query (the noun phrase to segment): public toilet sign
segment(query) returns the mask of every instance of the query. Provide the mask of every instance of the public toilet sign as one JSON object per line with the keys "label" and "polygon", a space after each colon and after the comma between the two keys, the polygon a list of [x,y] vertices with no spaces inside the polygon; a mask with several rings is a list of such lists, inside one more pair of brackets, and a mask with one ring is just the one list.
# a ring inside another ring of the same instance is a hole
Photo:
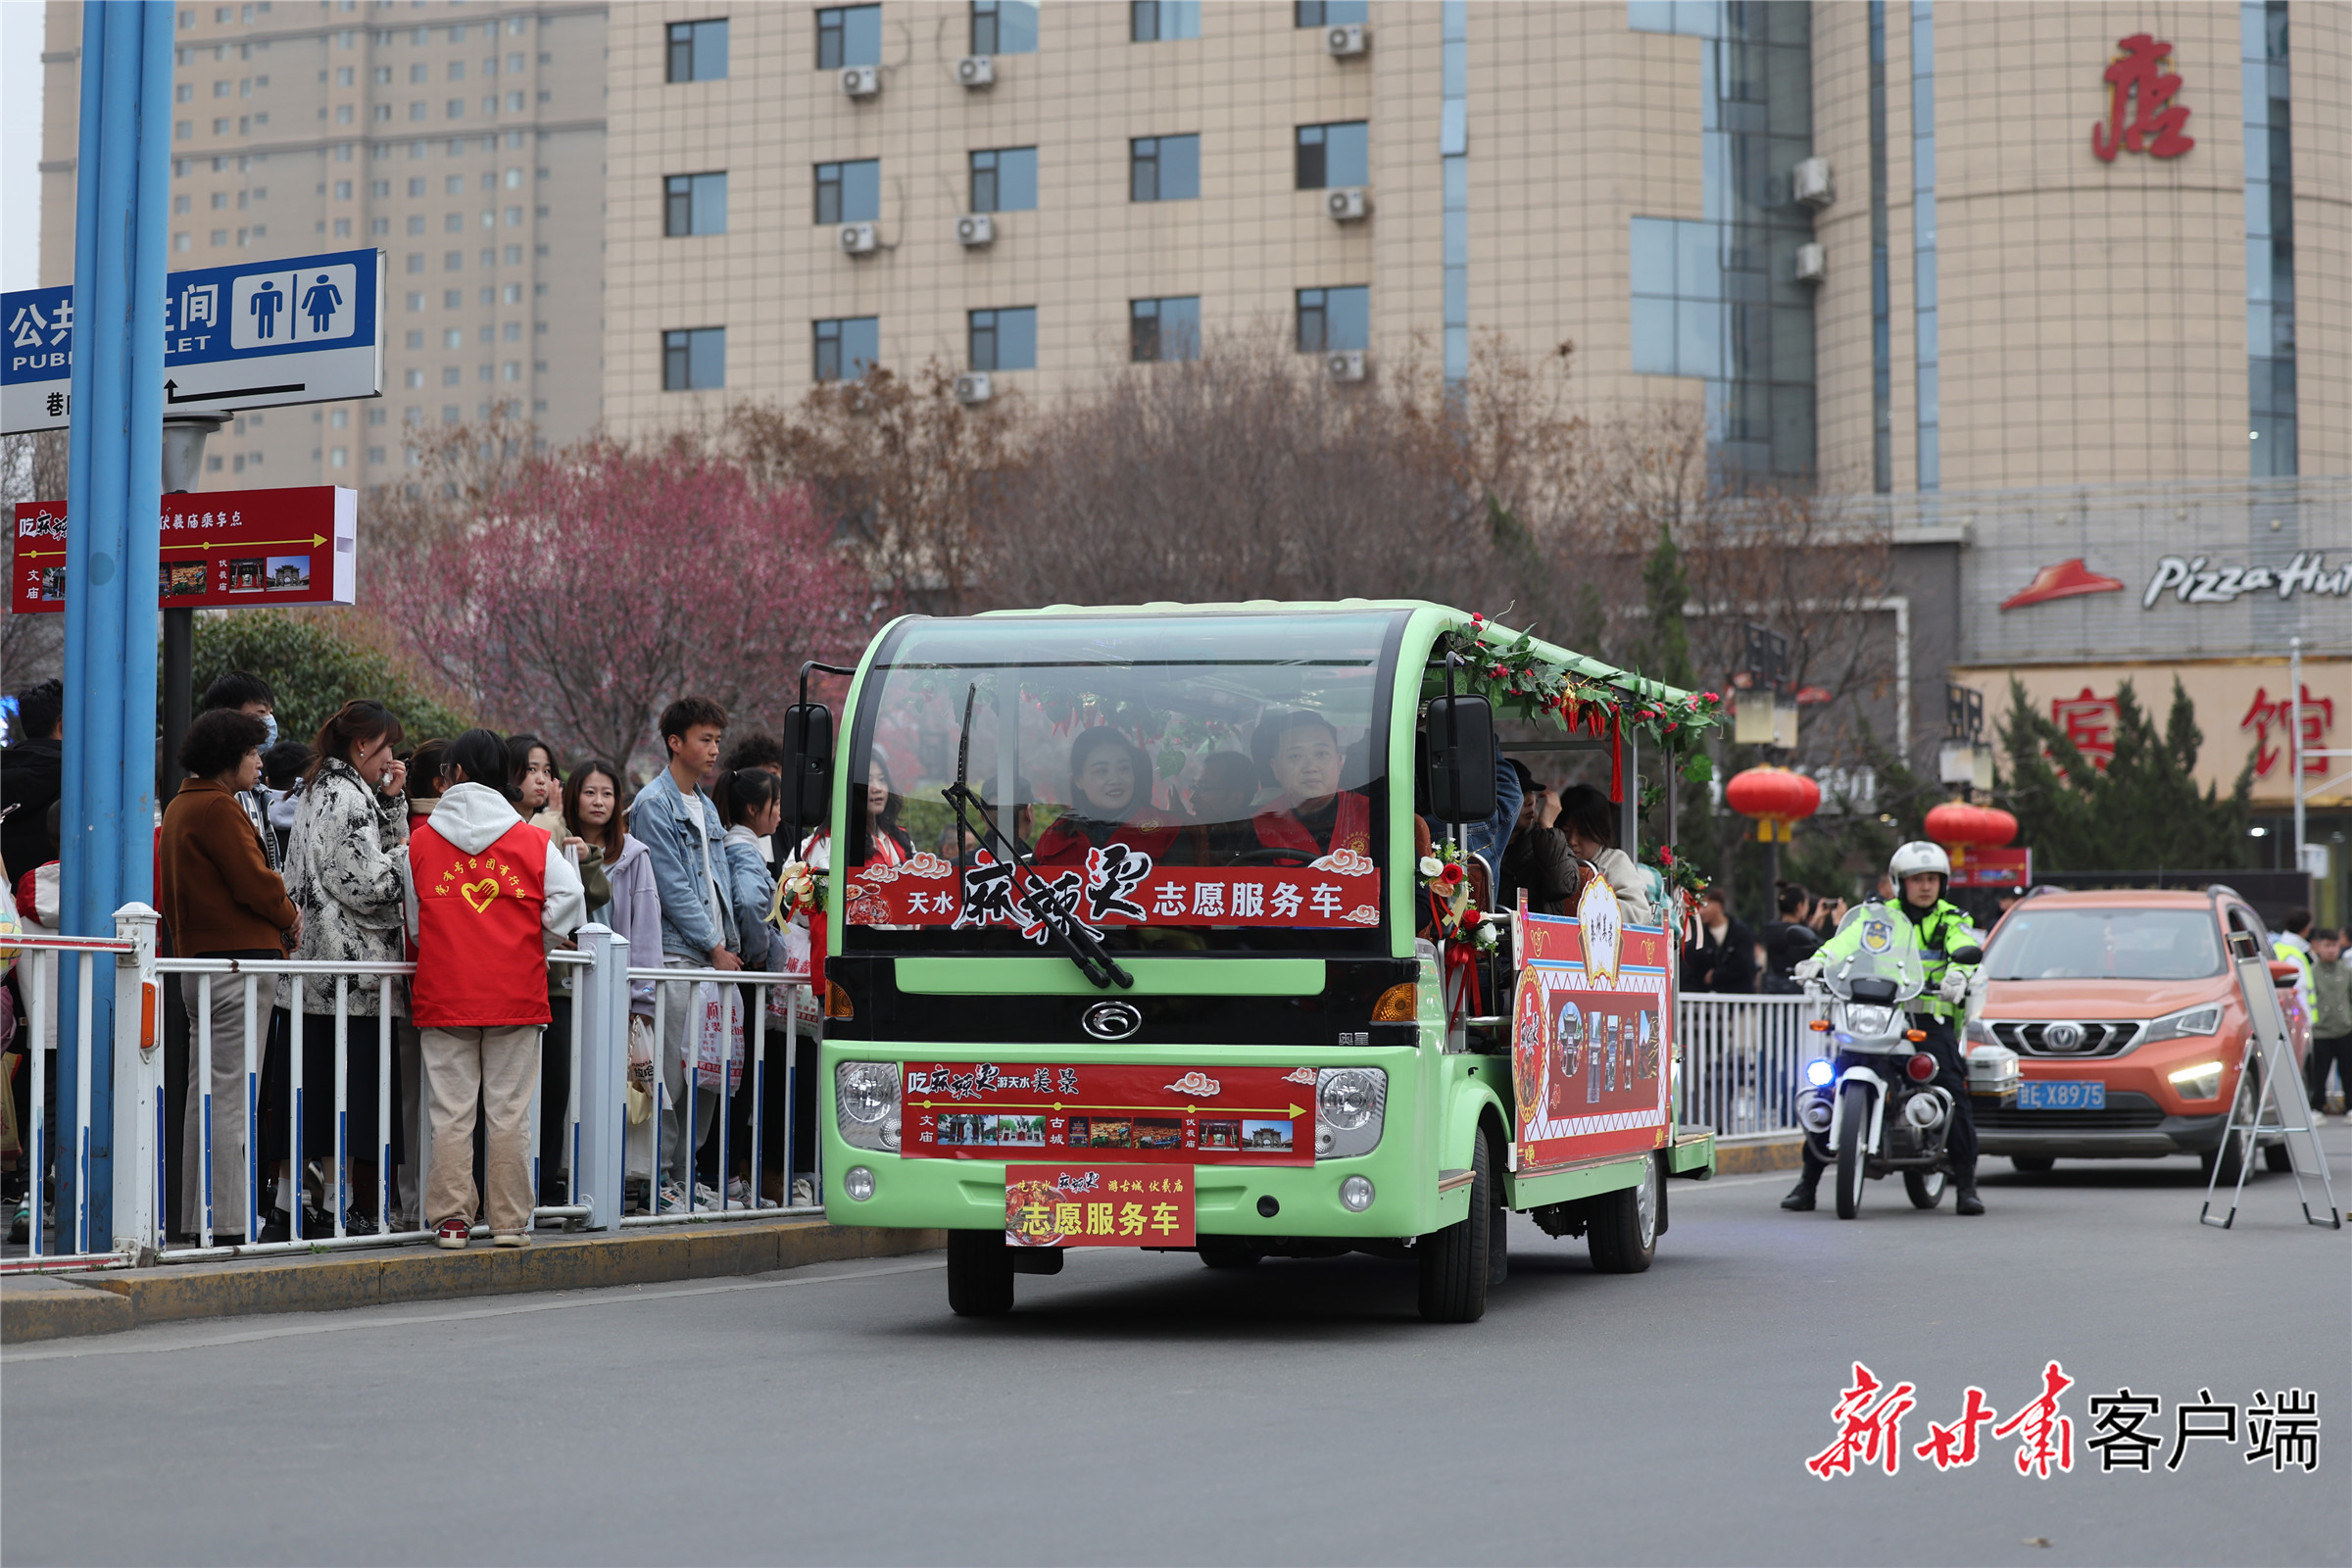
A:
{"label": "public toilet sign", "polygon": [[[176,493],[162,497],[159,600],[163,608],[254,608],[356,603],[356,490],[331,485],[263,490]],[[59,501],[20,503],[16,508],[10,607],[17,613],[62,612],[66,607],[67,505]]]}
{"label": "public toilet sign", "polygon": [[[241,410],[371,397],[382,392],[382,269],[378,250],[363,249],[263,263],[245,263],[168,274],[165,414],[224,414]],[[71,374],[76,318],[71,284],[0,294],[0,432],[15,433],[66,427],[71,423]]]}

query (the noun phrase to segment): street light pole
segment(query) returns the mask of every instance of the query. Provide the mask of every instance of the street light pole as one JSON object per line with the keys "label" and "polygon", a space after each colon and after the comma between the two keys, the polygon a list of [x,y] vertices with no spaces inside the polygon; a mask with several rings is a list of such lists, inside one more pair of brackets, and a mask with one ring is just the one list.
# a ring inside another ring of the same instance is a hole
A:
{"label": "street light pole", "polygon": [[2301,638],[2297,635],[2290,638],[2289,683],[2290,691],[2289,762],[2292,806],[2293,868],[2299,874],[2308,874],[2305,858],[2306,818],[2301,741],[2302,710],[2300,669]]}
{"label": "street light pole", "polygon": [[[61,916],[67,935],[113,936],[115,909],[129,901],[152,902],[159,536],[173,15],[164,0],[90,0],[83,6],[74,255],[75,351],[73,358],[67,560]],[[59,1072],[60,1127],[87,1118],[89,1145],[59,1160],[58,1213],[74,1213],[86,1192],[87,1246],[103,1249],[112,1243],[113,984],[90,986],[88,1107],[75,1106],[76,1072]],[[76,988],[67,990],[62,1041],[76,1041]]]}

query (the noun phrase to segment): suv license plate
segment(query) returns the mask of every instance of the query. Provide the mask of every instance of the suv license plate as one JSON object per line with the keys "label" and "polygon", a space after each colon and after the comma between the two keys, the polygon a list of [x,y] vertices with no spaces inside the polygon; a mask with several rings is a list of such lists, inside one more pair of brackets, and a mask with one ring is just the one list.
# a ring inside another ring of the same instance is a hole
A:
{"label": "suv license plate", "polygon": [[2048,1080],[2024,1082],[2020,1085],[2017,1105],[2020,1110],[2101,1110],[2105,1108],[2105,1083],[2099,1080]]}

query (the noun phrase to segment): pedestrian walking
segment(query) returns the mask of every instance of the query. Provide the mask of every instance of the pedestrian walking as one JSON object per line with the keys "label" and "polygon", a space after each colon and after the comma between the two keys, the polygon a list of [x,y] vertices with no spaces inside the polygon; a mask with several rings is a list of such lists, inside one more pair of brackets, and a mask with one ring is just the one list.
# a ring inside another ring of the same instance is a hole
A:
{"label": "pedestrian walking", "polygon": [[[538,1084],[541,1034],[549,1022],[546,954],[551,943],[567,941],[582,922],[584,907],[578,874],[543,832],[526,824],[514,808],[506,750],[494,732],[475,728],[461,735],[448,750],[448,787],[400,863],[407,931],[417,947],[413,1008],[419,1032],[432,1136],[423,1211],[441,1248],[464,1249],[478,1211],[485,1207],[494,1246],[527,1246],[532,1215],[530,1108]],[[486,1127],[484,1180],[477,1189],[471,1163],[476,1114]]]}
{"label": "pedestrian walking", "polygon": [[[257,787],[268,731],[263,719],[233,707],[207,710],[190,725],[177,754],[188,774],[164,813],[158,852],[158,901],[177,956],[275,961],[302,936],[302,917],[264,848],[266,838],[239,800]],[[206,977],[186,973],[179,984],[194,1029],[209,1015],[210,1075],[200,1074],[192,1031],[190,1068],[182,1111],[182,1230],[201,1235],[208,1184],[216,1245],[243,1245],[248,1235],[246,1037],[251,1026],[257,1057],[265,1054],[277,977],[255,975],[249,1011],[246,978],[235,974],[211,976],[208,1010]],[[202,1134],[209,1098],[211,1137],[209,1152]]]}

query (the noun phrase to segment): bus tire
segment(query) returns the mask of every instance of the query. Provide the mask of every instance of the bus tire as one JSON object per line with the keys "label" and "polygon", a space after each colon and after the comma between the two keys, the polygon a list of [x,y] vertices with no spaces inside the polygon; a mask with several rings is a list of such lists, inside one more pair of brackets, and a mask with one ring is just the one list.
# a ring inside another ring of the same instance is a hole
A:
{"label": "bus tire", "polygon": [[1202,1264],[1212,1269],[1235,1270],[1255,1267],[1263,1255],[1253,1247],[1238,1238],[1201,1238],[1197,1249]]}
{"label": "bus tire", "polygon": [[949,1303],[954,1314],[970,1317],[992,1317],[1008,1312],[1014,1303],[1014,1279],[1011,1259],[1001,1231],[953,1230],[948,1235],[948,1274]]}
{"label": "bus tire", "polygon": [[1591,1259],[1596,1271],[1614,1273],[1645,1272],[1654,1258],[1659,1202],[1658,1168],[1655,1159],[1644,1159],[1642,1179],[1635,1186],[1596,1196],[1592,1201],[1592,1216],[1587,1239]]}
{"label": "bus tire", "polygon": [[1491,1143],[1482,1130],[1474,1145],[1468,1215],[1465,1219],[1422,1238],[1418,1247],[1419,1311],[1430,1322],[1474,1322],[1481,1318],[1486,1308],[1491,1263],[1489,1253],[1495,1204]]}

